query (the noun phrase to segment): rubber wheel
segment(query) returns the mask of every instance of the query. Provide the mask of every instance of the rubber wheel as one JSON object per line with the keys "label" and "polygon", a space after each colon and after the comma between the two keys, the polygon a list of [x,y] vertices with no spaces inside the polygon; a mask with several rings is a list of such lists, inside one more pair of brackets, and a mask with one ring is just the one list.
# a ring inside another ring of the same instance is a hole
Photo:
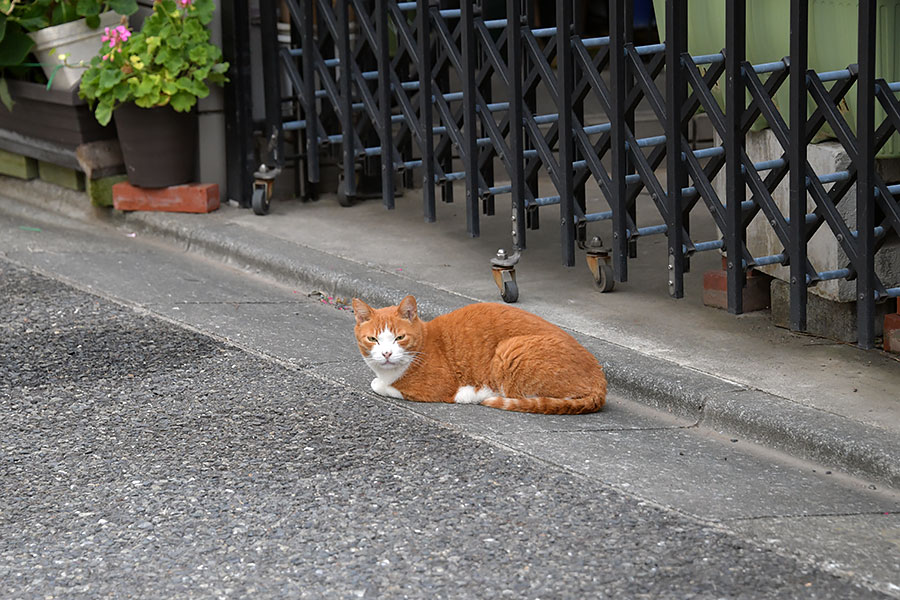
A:
{"label": "rubber wheel", "polygon": [[355,203],[355,199],[347,196],[345,190],[345,185],[342,177],[339,182],[336,194],[338,202],[342,207],[352,207]]}
{"label": "rubber wheel", "polygon": [[606,293],[611,291],[615,288],[614,273],[613,269],[610,265],[602,264],[599,267],[599,280],[595,278],[594,283],[595,288],[602,293]]}
{"label": "rubber wheel", "polygon": [[519,293],[518,288],[516,282],[512,281],[508,281],[503,283],[503,289],[501,292],[501,298],[507,303],[514,303],[517,301]]}
{"label": "rubber wheel", "polygon": [[256,215],[266,215],[269,211],[270,203],[265,187],[260,187],[258,188],[254,188],[252,198],[252,209]]}

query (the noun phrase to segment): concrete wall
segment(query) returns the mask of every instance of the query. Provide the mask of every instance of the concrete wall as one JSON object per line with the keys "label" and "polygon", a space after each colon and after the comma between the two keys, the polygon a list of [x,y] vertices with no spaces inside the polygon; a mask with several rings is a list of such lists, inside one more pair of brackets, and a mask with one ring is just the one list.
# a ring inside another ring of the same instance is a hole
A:
{"label": "concrete wall", "polygon": [[[213,84],[210,88],[210,95],[198,102],[199,133],[198,140],[198,181],[205,183],[216,183],[219,187],[220,194],[224,194],[226,187],[225,175],[226,171],[224,94],[222,87]],[[212,43],[222,48],[221,0],[216,0],[216,10],[209,25]]]}

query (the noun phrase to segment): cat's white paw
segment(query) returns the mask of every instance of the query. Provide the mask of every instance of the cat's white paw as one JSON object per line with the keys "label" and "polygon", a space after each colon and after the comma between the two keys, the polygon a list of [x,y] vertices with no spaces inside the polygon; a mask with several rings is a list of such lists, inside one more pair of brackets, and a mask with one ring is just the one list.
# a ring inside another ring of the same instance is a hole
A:
{"label": "cat's white paw", "polygon": [[404,398],[401,392],[392,386],[386,383],[376,376],[371,383],[371,387],[374,392],[382,396],[394,398],[403,400]]}
{"label": "cat's white paw", "polygon": [[461,386],[457,391],[454,397],[454,402],[462,404],[479,404],[486,399],[498,395],[494,391],[487,387],[483,387],[476,390],[475,386]]}

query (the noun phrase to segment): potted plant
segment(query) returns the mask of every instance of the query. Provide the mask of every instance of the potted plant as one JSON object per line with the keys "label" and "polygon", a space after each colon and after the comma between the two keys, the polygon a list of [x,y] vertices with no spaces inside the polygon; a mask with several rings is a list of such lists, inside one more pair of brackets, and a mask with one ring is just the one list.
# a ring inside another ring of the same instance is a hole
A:
{"label": "potted plant", "polygon": [[80,95],[92,105],[97,121],[104,126],[114,117],[129,179],[133,186],[162,187],[189,182],[193,179],[197,129],[194,108],[198,100],[209,95],[209,83],[224,84],[229,63],[223,61],[221,50],[209,41],[208,25],[214,9],[214,0],[157,0],[139,32],[133,34],[125,25],[105,31],[103,47],[82,77]]}
{"label": "potted plant", "polygon": [[[115,127],[102,127],[93,116],[86,102],[77,95],[77,82],[86,67],[64,68],[63,61],[73,66],[83,59],[89,61],[100,48],[102,30],[92,29],[111,19],[115,22],[138,9],[135,0],[0,0],[0,147],[6,150],[47,161],[67,165],[77,164],[74,153],[79,146],[88,143],[115,139]],[[68,32],[73,27],[83,32],[65,36],[71,41],[80,38],[81,51],[61,48],[53,57],[54,64],[36,62],[32,55],[35,50],[35,43],[30,36],[63,30]]]}
{"label": "potted plant", "polygon": [[[0,71],[10,70],[21,78],[28,53],[34,53],[52,89],[69,90],[77,86],[81,73],[79,63],[88,61],[96,54],[100,44],[95,33],[101,26],[114,26],[122,16],[128,16],[137,11],[137,0],[0,0]],[[11,100],[5,84],[5,77],[0,77],[0,98],[9,109]]]}

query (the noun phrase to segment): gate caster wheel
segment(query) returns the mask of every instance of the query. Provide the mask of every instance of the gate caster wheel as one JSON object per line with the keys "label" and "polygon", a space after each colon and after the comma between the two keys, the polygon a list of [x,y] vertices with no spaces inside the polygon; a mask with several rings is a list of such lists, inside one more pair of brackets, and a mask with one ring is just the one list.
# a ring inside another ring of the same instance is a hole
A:
{"label": "gate caster wheel", "polygon": [[336,194],[338,203],[343,207],[349,207],[354,206],[356,202],[354,197],[351,197],[346,194],[346,188],[345,183],[342,176],[339,181],[337,190]]}
{"label": "gate caster wheel", "polygon": [[514,303],[517,301],[519,293],[516,281],[505,281],[500,295],[504,302],[509,303]]}
{"label": "gate caster wheel", "polygon": [[593,238],[592,245],[588,250],[586,257],[587,263],[592,275],[595,289],[602,293],[610,292],[615,288],[614,270],[610,263],[609,251],[604,248],[600,248],[599,238]]}
{"label": "gate caster wheel", "polygon": [[515,266],[519,260],[521,254],[518,250],[511,255],[507,255],[504,249],[499,249],[497,254],[491,261],[492,274],[495,282],[500,292],[501,298],[507,303],[514,303],[518,300],[519,292],[516,280]]}
{"label": "gate caster wheel", "polygon": [[594,285],[597,290],[602,293],[613,291],[615,285],[613,268],[607,264],[600,264],[598,271],[599,271],[598,276],[594,276]]}
{"label": "gate caster wheel", "polygon": [[253,190],[252,199],[252,209],[256,215],[265,215],[269,212],[270,204],[270,199],[267,192],[267,187],[264,185],[260,186],[255,186]]}

